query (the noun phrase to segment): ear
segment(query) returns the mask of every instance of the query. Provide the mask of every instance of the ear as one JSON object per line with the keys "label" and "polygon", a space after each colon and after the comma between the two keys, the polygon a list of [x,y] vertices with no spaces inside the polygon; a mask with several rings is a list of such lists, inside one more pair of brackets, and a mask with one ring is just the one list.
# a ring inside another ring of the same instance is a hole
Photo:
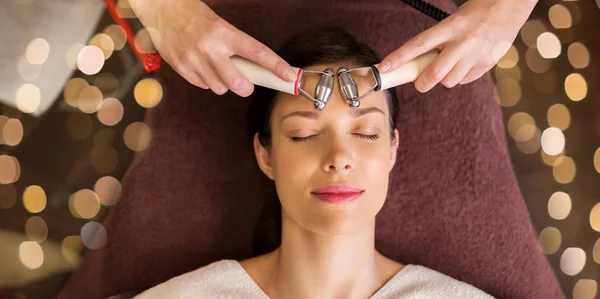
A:
{"label": "ear", "polygon": [[256,159],[259,167],[264,174],[272,180],[274,180],[271,159],[270,151],[261,144],[259,140],[258,133],[255,133],[253,140],[253,145]]}
{"label": "ear", "polygon": [[394,137],[392,141],[390,163],[390,172],[395,165],[397,157],[397,152],[399,145],[399,133],[397,129],[395,129],[394,132]]}

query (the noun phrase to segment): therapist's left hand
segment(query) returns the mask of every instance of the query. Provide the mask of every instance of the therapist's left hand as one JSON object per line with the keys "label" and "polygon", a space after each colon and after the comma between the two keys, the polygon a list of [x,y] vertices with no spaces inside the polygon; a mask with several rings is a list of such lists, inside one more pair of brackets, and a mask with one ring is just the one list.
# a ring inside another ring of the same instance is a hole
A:
{"label": "therapist's left hand", "polygon": [[[383,73],[393,71],[403,64],[422,54],[434,49],[440,50],[439,54],[414,82],[416,89],[423,93],[428,91],[440,82],[449,89],[457,84],[467,84],[479,78],[493,67],[508,50],[536,4],[538,0],[469,0],[461,6],[455,12],[439,23],[419,34],[388,55],[380,64]],[[389,70],[385,70],[385,63],[390,65]]]}

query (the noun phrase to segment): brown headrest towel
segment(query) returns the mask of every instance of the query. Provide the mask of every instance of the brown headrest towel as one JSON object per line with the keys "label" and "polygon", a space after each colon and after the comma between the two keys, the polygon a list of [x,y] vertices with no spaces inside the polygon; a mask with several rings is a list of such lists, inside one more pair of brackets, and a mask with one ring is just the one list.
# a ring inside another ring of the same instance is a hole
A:
{"label": "brown headrest towel", "polygon": [[[487,75],[473,83],[448,89],[440,85],[421,95],[411,83],[398,87],[400,147],[397,164],[392,173],[388,199],[377,219],[376,246],[383,254],[403,263],[420,264],[471,284],[498,298],[565,298],[539,245],[513,171],[506,144],[504,127],[491,76]],[[222,97],[192,86],[165,65],[158,75],[166,92],[162,104],[148,112],[147,120],[153,131],[153,143],[122,179],[123,196],[104,221],[109,240],[104,248],[88,252],[80,269],[71,277],[60,298],[105,298],[119,293],[140,292],[170,278],[221,259],[243,259],[253,256],[252,242],[256,221],[266,200],[273,193],[272,183],[260,173],[246,138],[246,112],[248,101],[229,92]],[[314,26],[338,25],[349,30],[361,41],[371,45],[383,56],[437,22],[398,0],[215,1],[206,1],[224,19],[275,49],[291,36]],[[431,3],[450,13],[457,9],[450,0],[436,0]]]}

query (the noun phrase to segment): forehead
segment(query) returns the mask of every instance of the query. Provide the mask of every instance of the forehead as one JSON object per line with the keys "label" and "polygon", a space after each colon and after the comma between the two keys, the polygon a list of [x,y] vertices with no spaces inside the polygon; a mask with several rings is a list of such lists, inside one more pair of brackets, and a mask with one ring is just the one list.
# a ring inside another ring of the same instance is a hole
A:
{"label": "forehead", "polygon": [[[287,113],[299,110],[310,111],[316,111],[313,105],[313,101],[308,99],[301,95],[297,96],[285,93],[278,93],[273,111],[273,116]],[[324,110],[318,113],[326,115],[334,113],[347,113],[352,109],[346,101],[344,96],[340,89],[337,73],[334,78],[333,90],[326,106]],[[360,99],[360,108],[376,107],[385,112],[386,117],[389,117],[389,112],[385,90],[384,91],[372,92],[368,95]],[[344,67],[350,69],[361,67],[351,63],[338,63],[334,64],[325,64],[313,65],[302,68],[306,70],[323,71],[327,68],[332,68],[335,74],[340,67]],[[315,89],[317,83],[320,78],[321,74],[312,74],[305,76],[301,87],[310,95],[314,97]],[[354,75],[352,77],[359,88],[359,95],[366,93],[373,83],[372,79],[368,76],[364,77]]]}

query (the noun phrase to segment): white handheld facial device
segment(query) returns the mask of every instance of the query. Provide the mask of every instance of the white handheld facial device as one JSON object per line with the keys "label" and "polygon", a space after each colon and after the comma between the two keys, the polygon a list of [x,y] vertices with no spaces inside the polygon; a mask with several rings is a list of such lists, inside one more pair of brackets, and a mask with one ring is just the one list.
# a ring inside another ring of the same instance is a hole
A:
{"label": "white handheld facial device", "polygon": [[[414,81],[433,60],[439,54],[439,50],[432,50],[402,65],[392,72],[381,74],[378,69],[378,64],[372,66],[349,70],[342,67],[337,72],[340,88],[347,102],[353,107],[359,107],[361,98],[373,91],[380,91]],[[239,56],[233,56],[231,59],[235,67],[253,84],[294,95],[301,95],[314,102],[315,107],[318,111],[324,109],[333,88],[333,81],[334,73],[332,69],[327,69],[322,72],[295,68],[297,75],[295,82],[288,82],[279,78],[270,71],[260,66],[249,60]],[[355,71],[362,72],[371,72],[374,78],[375,85],[364,94],[359,96],[358,91],[350,73]],[[317,84],[314,97],[309,94],[302,88],[303,78],[305,73],[317,73],[321,74],[321,78]]]}

